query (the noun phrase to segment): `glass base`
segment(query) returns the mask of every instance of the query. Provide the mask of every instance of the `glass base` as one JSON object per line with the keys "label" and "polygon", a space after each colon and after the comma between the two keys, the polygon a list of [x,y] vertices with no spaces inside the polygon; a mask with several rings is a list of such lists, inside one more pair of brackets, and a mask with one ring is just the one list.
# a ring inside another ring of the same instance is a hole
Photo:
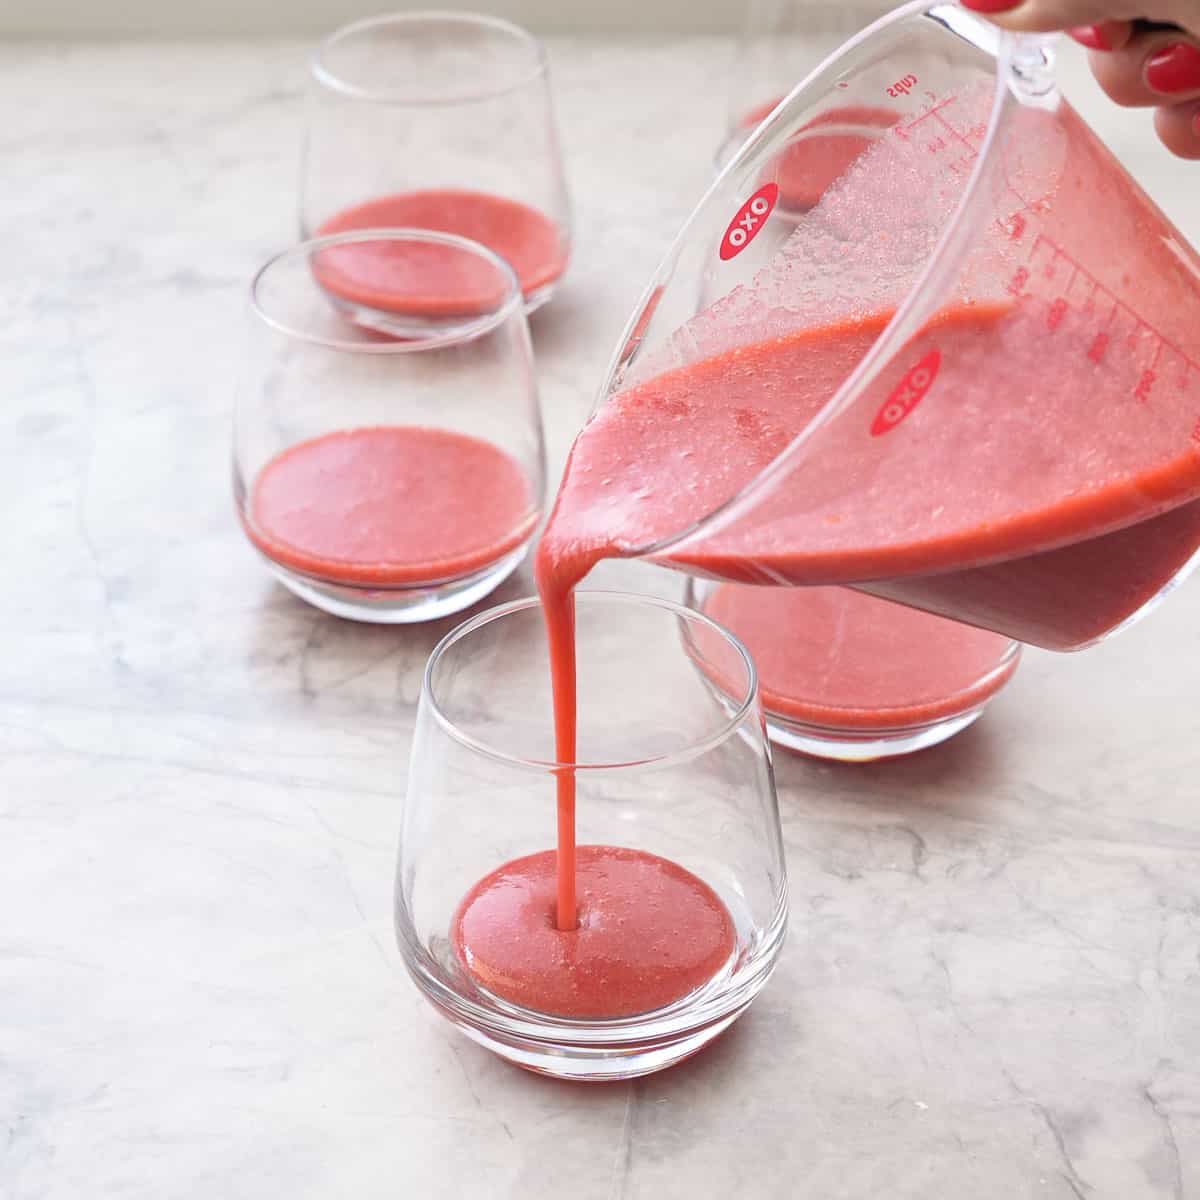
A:
{"label": "glass base", "polygon": [[770,925],[758,933],[750,945],[742,943],[729,964],[705,985],[669,1005],[650,1012],[614,1019],[575,1019],[539,1012],[506,1002],[466,980],[455,963],[448,943],[436,938],[426,951],[409,945],[401,932],[397,938],[405,964],[416,986],[442,1015],[478,1044],[526,1070],[556,1078],[587,1082],[607,1082],[634,1078],[668,1068],[697,1053],[732,1025],[748,1008],[772,975],[786,934],[786,903],[782,902]]}
{"label": "glass base", "polygon": [[683,1034],[664,1037],[633,1047],[616,1045],[611,1047],[556,1045],[514,1037],[500,1037],[488,1031],[471,1025],[443,1010],[444,1014],[472,1040],[510,1062],[534,1073],[560,1079],[582,1082],[613,1082],[636,1078],[674,1066],[697,1053],[723,1033],[750,1006],[748,1002],[735,1012],[700,1029]]}
{"label": "glass base", "polygon": [[980,705],[972,710],[921,725],[880,730],[851,730],[809,724],[766,710],[765,714],[768,736],[773,744],[803,754],[841,762],[860,763],[911,754],[942,743],[973,724],[982,715],[985,705]]}
{"label": "glass base", "polygon": [[528,543],[476,573],[458,579],[431,585],[384,588],[335,583],[301,574],[261,554],[274,576],[295,595],[323,611],[342,618],[376,624],[403,624],[430,621],[462,611],[486,597],[511,575],[525,557],[528,547]]}

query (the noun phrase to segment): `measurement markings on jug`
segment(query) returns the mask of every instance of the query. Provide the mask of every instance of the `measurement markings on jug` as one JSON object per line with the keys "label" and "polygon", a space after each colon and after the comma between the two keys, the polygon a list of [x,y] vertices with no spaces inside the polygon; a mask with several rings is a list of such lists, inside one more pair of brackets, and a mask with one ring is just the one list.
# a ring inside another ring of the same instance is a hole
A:
{"label": "measurement markings on jug", "polygon": [[918,131],[919,145],[931,154],[940,155],[956,146],[964,152],[948,163],[948,169],[956,174],[968,173],[978,157],[980,144],[986,132],[986,122],[979,122],[964,130],[947,115],[947,109],[958,99],[954,95],[939,101],[935,93],[926,92],[932,105],[906,122],[900,123],[893,127],[897,135],[910,140],[919,126],[928,121],[933,123],[933,130]]}
{"label": "measurement markings on jug", "polygon": [[[1039,233],[1032,242],[1026,263],[1015,270],[1006,287],[1009,293],[1021,300],[1034,298],[1047,302],[1045,321],[1048,330],[1056,333],[1073,310],[1087,320],[1106,312],[1103,325],[1086,339],[1085,357],[1097,367],[1109,363],[1117,347],[1142,361],[1131,390],[1132,399],[1147,406],[1157,388],[1165,382],[1185,391],[1194,372],[1200,378],[1200,364],[1101,282],[1068,251],[1047,235]],[[1071,294],[1085,288],[1086,294],[1072,302]],[[1172,361],[1178,370],[1167,370]]]}
{"label": "measurement markings on jug", "polygon": [[887,88],[887,96],[894,98],[903,95],[907,95],[918,84],[918,77],[914,74],[909,73],[897,81]]}

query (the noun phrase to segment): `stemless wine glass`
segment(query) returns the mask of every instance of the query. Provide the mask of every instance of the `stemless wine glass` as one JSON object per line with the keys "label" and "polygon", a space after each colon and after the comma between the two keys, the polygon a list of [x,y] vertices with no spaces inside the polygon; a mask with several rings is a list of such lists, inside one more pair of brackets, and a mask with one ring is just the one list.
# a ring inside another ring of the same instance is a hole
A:
{"label": "stemless wine glass", "polygon": [[[713,1040],[745,1010],[771,973],[786,931],[786,876],[770,755],[762,722],[753,663],[738,641],[702,615],[655,597],[586,591],[576,594],[578,669],[578,766],[556,763],[550,672],[542,609],[533,598],[490,609],[449,634],[433,652],[424,676],[402,823],[395,897],[396,933],[405,964],[426,998],[474,1040],[524,1067],[562,1077],[597,1080],[633,1077],[671,1065]],[[580,928],[560,933],[554,925],[554,895],[527,886],[530,863],[553,870],[556,830],[556,776],[569,769],[576,777]],[[527,924],[501,924],[499,964],[474,944],[464,918],[470,898],[498,879],[528,899]],[[586,863],[614,861],[613,879],[632,862],[668,885],[666,894],[647,888],[639,905],[612,883],[587,883]],[[722,658],[723,690],[708,687],[692,666],[688,645],[702,627]],[[696,907],[720,916],[729,936],[705,942],[703,975],[683,975],[704,936],[691,927]],[[646,1010],[597,1017],[629,991],[664,989],[676,998]],[[673,905],[668,893],[684,881],[695,904]]]}
{"label": "stemless wine glass", "polygon": [[[460,610],[485,596],[513,571],[523,557],[541,513],[545,480],[543,435],[527,324],[517,281],[509,265],[488,249],[465,239],[424,229],[349,234],[306,242],[273,258],[256,275],[250,291],[248,356],[235,410],[234,486],[237,511],[250,540],[283,584],[310,603],[340,616],[385,623],[425,620]],[[402,314],[410,336],[399,338],[362,325],[328,290],[328,281],[354,269],[364,255],[388,262],[393,309]],[[439,278],[449,271],[466,282],[473,297],[470,314],[455,306],[438,316],[426,300],[431,261]]]}
{"label": "stemless wine glass", "polygon": [[[943,742],[975,722],[998,691],[1011,679],[1020,659],[1021,645],[1009,638],[849,589],[838,587],[764,587],[688,579],[684,603],[722,623],[742,640],[755,659],[769,737],[778,745],[815,756],[846,762],[861,762],[908,754]],[[708,649],[714,637],[704,628],[697,633],[697,665],[722,695],[726,687],[724,658]]]}
{"label": "stemless wine glass", "polygon": [[[749,135],[802,78],[838,46],[858,26],[852,23],[843,30],[814,29],[814,6],[805,0],[745,0],[741,26],[729,79],[723,140],[716,156],[716,165],[722,168]],[[836,16],[831,6],[823,6],[822,19]],[[861,21],[861,15],[853,15],[851,21]]]}
{"label": "stemless wine glass", "polygon": [[[724,135],[713,161],[718,173],[785,96],[851,33],[856,25],[839,33],[813,30],[813,6],[806,0],[747,0],[729,87]],[[818,203],[827,190],[897,119],[895,112],[885,106],[849,101],[843,105],[832,105],[801,129],[762,163],[760,183],[776,185],[773,220],[778,230],[794,228],[796,220]],[[824,15],[836,17],[831,5]]]}
{"label": "stemless wine glass", "polygon": [[[568,199],[554,117],[545,48],[527,32],[501,19],[468,13],[427,11],[383,16],[355,22],[333,33],[318,47],[313,58],[309,116],[300,179],[301,230],[305,238],[364,228],[423,227],[465,236],[488,246],[513,265],[530,311],[549,299],[567,265],[570,242]],[[387,271],[374,271],[374,290],[387,289]],[[454,280],[443,282],[443,300],[455,299]]]}

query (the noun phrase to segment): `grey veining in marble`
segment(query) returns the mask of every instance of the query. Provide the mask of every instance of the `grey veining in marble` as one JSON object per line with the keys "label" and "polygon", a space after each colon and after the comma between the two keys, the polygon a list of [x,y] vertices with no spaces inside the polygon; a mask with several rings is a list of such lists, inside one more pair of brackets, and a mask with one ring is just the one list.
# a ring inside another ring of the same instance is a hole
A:
{"label": "grey veining in marble", "polygon": [[[674,1071],[633,1084],[584,1089],[528,1077],[456,1036],[416,996],[391,945],[392,852],[421,663],[449,622],[404,631],[354,626],[311,611],[270,581],[242,540],[231,511],[228,478],[229,403],[242,343],[243,286],[256,263],[291,238],[304,57],[296,43],[0,47],[0,152],[7,167],[0,207],[0,1186],[4,1200],[320,1198],[659,1200],[673,1197],[1171,1200],[1200,1195],[1200,627],[1193,584],[1127,637],[1076,658],[1032,654],[981,724],[945,747],[905,762],[846,769],[781,757],[778,766],[795,916],[782,967],[750,1015],[714,1048]],[[578,215],[578,256],[561,297],[534,322],[543,398],[556,470],[639,287],[705,179],[720,123],[726,45],[555,44],[560,109]],[[1200,165],[1174,164],[1141,137],[1142,117],[1094,109],[1124,159],[1160,185],[1192,238],[1200,238]],[[608,572],[649,587],[678,585],[629,567]],[[529,590],[523,573],[502,594]]]}

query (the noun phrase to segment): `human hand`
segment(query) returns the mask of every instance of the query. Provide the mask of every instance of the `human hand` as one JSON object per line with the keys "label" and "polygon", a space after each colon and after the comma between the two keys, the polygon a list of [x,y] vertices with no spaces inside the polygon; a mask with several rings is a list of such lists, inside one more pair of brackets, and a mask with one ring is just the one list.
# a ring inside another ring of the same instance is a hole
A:
{"label": "human hand", "polygon": [[1200,160],[1200,0],[962,0],[964,6],[989,18],[1002,27],[1017,32],[1045,32],[1063,30],[1090,50],[1090,66],[1101,88],[1119,105],[1156,108],[1154,122],[1159,138],[1178,157]]}

